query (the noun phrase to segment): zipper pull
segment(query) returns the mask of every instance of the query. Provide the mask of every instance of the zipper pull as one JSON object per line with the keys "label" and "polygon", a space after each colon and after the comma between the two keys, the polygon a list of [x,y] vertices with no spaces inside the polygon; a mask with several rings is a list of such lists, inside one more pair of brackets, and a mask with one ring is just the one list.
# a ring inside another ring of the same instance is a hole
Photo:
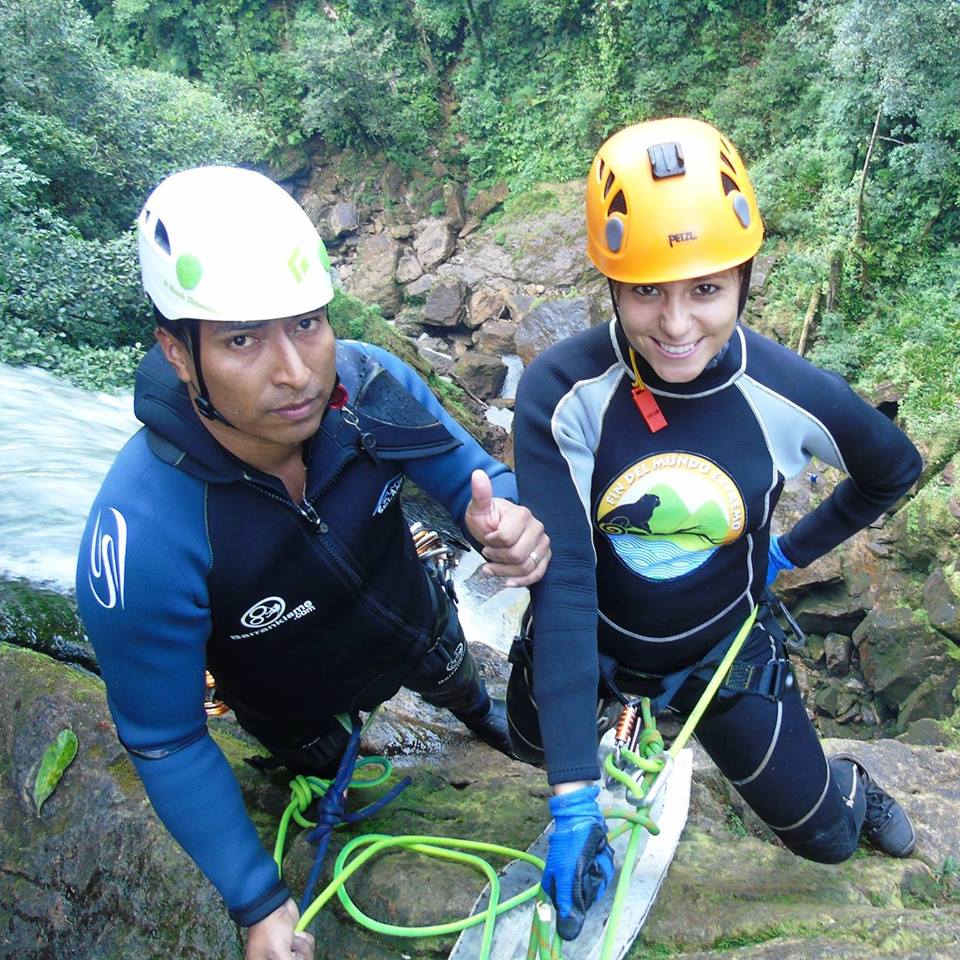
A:
{"label": "zipper pull", "polygon": [[380,461],[376,449],[376,437],[371,433],[362,431],[357,414],[348,406],[344,405],[341,409],[341,415],[344,421],[356,429],[360,436],[360,445],[364,451],[373,463],[379,465]]}

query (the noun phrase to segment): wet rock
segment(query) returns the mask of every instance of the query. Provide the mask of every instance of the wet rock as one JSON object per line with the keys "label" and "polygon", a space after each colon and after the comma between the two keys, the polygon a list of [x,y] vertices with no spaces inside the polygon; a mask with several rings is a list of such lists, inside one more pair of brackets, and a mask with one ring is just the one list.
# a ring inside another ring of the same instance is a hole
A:
{"label": "wet rock", "polygon": [[516,336],[517,351],[526,366],[546,348],[588,328],[593,325],[594,317],[591,311],[592,304],[588,298],[579,297],[566,299],[546,301],[537,305],[520,321]]}
{"label": "wet rock", "polygon": [[916,719],[923,714],[916,711],[941,705],[939,709],[952,709],[952,694],[960,675],[960,663],[955,657],[958,651],[954,644],[932,628],[924,617],[903,606],[887,607],[877,604],[851,635],[858,650],[864,679],[893,715],[899,712],[902,705],[913,695],[910,719]]}
{"label": "wet rock", "polygon": [[340,202],[335,204],[328,214],[328,226],[329,232],[335,239],[355,231],[359,228],[359,219],[356,204],[349,202]]}
{"label": "wet rock", "polygon": [[[72,670],[44,656],[0,644],[0,697],[5,706],[0,724],[0,894],[3,954],[26,960],[44,960],[49,957],[121,957],[238,960],[243,955],[240,935],[216,893],[153,815],[131,763],[116,738],[100,681]],[[78,754],[38,817],[30,797],[39,762],[47,745],[65,728],[72,729],[79,739]]]}
{"label": "wet rock", "polygon": [[99,672],[94,650],[77,615],[74,601],[56,592],[37,587],[27,581],[15,580],[0,580],[0,641],[35,650],[61,661],[76,664],[93,672]]}
{"label": "wet rock", "polygon": [[769,274],[777,260],[776,255],[759,255],[754,258],[750,281],[750,293],[761,293],[765,288]]}
{"label": "wet rock", "polygon": [[411,252],[406,252],[400,258],[397,266],[396,277],[397,281],[402,284],[407,284],[412,282],[423,276],[423,270],[415,255]]}
{"label": "wet rock", "polygon": [[465,325],[470,328],[476,328],[490,320],[499,318],[504,311],[506,306],[505,294],[504,290],[495,290],[488,287],[484,287],[471,294],[465,320]]}
{"label": "wet rock", "polygon": [[944,568],[938,565],[930,575],[923,587],[924,606],[932,626],[956,642],[960,642],[960,574],[955,563]]}
{"label": "wet rock", "polygon": [[440,219],[431,219],[424,222],[421,229],[414,242],[414,250],[423,269],[428,271],[447,259],[453,253],[456,243],[456,235],[448,223]]}
{"label": "wet rock", "polygon": [[485,400],[498,396],[506,379],[507,369],[497,357],[489,356],[476,351],[472,351],[463,355],[457,362],[455,368],[456,375],[472,393]]}
{"label": "wet rock", "polygon": [[445,327],[454,327],[460,324],[464,316],[464,310],[467,292],[466,285],[461,281],[452,283],[445,281],[434,286],[427,296],[423,312],[424,322],[433,325]]}
{"label": "wet rock", "polygon": [[399,244],[387,233],[373,235],[365,234],[358,244],[354,273],[350,281],[349,292],[366,303],[379,305],[384,316],[391,317],[398,311],[402,302],[401,291],[397,285],[395,275],[399,254]]}
{"label": "wet rock", "polygon": [[478,350],[489,355],[501,357],[508,355],[516,354],[516,340],[517,324],[509,320],[488,320],[474,335],[476,345]]}
{"label": "wet rock", "polygon": [[836,633],[830,633],[824,638],[823,647],[826,668],[829,675],[835,677],[842,676],[846,674],[850,667],[851,654],[853,647],[852,639],[848,636]]}
{"label": "wet rock", "polygon": [[499,183],[491,187],[480,191],[476,195],[467,205],[467,209],[471,217],[481,220],[485,217],[504,201],[509,193],[509,189],[505,183]]}

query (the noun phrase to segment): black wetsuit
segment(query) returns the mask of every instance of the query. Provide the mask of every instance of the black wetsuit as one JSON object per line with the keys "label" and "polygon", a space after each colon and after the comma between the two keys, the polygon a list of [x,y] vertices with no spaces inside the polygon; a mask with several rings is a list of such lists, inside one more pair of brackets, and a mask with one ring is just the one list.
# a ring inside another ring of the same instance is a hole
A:
{"label": "black wetsuit", "polygon": [[[788,560],[803,567],[871,522],[909,490],[922,466],[913,444],[887,419],[860,399],[839,376],[816,368],[787,349],[739,325],[718,359],[690,383],[664,383],[639,357],[640,373],[666,418],[667,428],[652,433],[633,402],[626,339],[614,320],[554,346],[537,359],[523,376],[516,404],[516,461],[521,498],[546,525],[553,557],[543,580],[532,589],[536,641],[533,646],[533,698],[518,712],[517,687],[524,688],[530,673],[515,669],[511,715],[515,736],[535,753],[541,739],[551,784],[598,777],[596,730],[598,650],[628,669],[664,676],[696,661],[737,629],[761,600],[767,567],[771,516],[785,479],[799,474],[814,455],[849,475],[822,503],[779,539]],[[837,788],[796,688],[778,691],[779,699],[747,694],[719,701],[698,727],[698,738],[759,815],[798,853],[822,860],[844,859],[854,848],[864,809],[848,765]],[[750,638],[740,660],[760,664],[783,657],[777,641],[760,625]],[[674,707],[689,710],[703,684],[694,677],[679,693]]]}

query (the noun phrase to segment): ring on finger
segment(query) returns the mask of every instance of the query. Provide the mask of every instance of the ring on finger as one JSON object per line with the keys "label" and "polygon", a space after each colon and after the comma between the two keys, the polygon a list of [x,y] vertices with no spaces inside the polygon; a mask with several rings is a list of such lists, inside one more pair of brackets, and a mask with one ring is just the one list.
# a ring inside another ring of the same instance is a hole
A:
{"label": "ring on finger", "polygon": [[532,560],[535,567],[539,564],[540,558],[536,551],[531,550],[529,554],[529,559]]}

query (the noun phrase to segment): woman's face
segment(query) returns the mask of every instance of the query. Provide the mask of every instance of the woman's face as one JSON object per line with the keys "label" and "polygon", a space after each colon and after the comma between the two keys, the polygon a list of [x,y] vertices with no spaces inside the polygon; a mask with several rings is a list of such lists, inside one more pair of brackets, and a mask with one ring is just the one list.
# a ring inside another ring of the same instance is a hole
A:
{"label": "woman's face", "polygon": [[664,382],[687,383],[699,376],[732,335],[737,320],[740,288],[740,268],[734,268],[703,277],[655,284],[630,285],[619,281],[615,286],[621,322],[627,338],[634,348],[648,363]]}

